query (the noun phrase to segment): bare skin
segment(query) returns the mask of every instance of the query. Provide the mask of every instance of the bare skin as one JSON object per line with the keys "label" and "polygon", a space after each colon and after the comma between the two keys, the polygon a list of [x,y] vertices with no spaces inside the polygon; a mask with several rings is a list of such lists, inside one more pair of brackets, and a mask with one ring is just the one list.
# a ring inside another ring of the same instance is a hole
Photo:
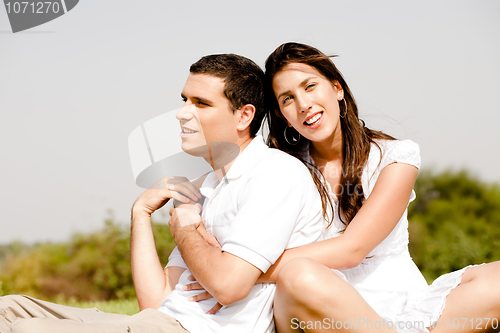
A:
{"label": "bare skin", "polygon": [[[288,267],[304,263],[294,261],[302,255],[315,260],[329,268],[344,269],[351,264],[355,266],[393,230],[407,206],[410,193],[417,175],[416,169],[411,166],[395,163],[383,169],[372,192],[362,207],[341,236],[302,248],[287,250],[276,267],[278,272],[277,281],[278,286],[275,311],[277,325],[280,332],[290,332],[290,318],[296,315],[303,320],[321,320],[334,313],[337,320],[352,318],[368,318],[373,315],[373,310],[366,308],[364,300],[356,295],[356,291],[346,287],[337,288],[344,283],[316,265],[312,265],[307,270],[301,267]],[[314,68],[304,64],[295,63],[286,66],[273,77],[273,90],[280,106],[281,113],[296,130],[311,141],[311,156],[324,175],[334,192],[339,188],[339,161],[342,161],[342,138],[338,118],[340,106],[330,102],[336,100],[340,102],[344,97],[342,88],[336,81],[330,82]],[[445,306],[440,318],[441,325],[433,329],[433,332],[447,332],[451,329],[442,323],[458,318],[500,318],[500,309],[499,262],[467,269],[459,286],[451,291],[447,298]],[[307,271],[304,275],[308,277],[314,273],[314,281],[318,283],[313,288],[305,277],[301,284],[301,293],[294,292],[288,288],[286,281],[294,279],[296,284],[300,270]],[[469,324],[460,328],[461,332],[483,331],[491,328],[491,324],[487,327],[472,328]],[[309,126],[306,122],[313,115],[321,115],[318,126]],[[268,272],[261,278],[272,280],[276,279],[276,272]],[[346,262],[335,258],[337,253],[343,252]],[[324,330],[305,328],[305,332],[320,332]],[[330,292],[337,296],[322,299],[321,295],[326,295]],[[286,276],[287,270],[295,273]]]}
{"label": "bare skin", "polygon": [[[458,332],[462,333],[473,332],[499,332],[500,328],[498,321],[500,317],[500,291],[498,278],[500,275],[500,263],[499,261],[478,266],[470,267],[463,274],[461,283],[455,288],[450,293],[447,297],[445,307],[439,319],[439,325],[435,324],[435,328],[429,328],[432,333]],[[496,326],[493,318],[497,319]]]}
{"label": "bare skin", "polygon": [[[397,224],[407,206],[418,171],[414,166],[401,163],[393,163],[383,169],[372,192],[343,234],[335,238],[285,251],[275,264],[259,278],[258,282],[276,282],[275,311],[276,324],[279,332],[317,332],[332,331],[321,327],[294,327],[292,319],[296,318],[304,322],[321,322],[326,318],[334,317],[336,321],[348,321],[354,318],[363,318],[377,323],[382,320],[353,287],[337,276],[330,268],[342,270],[357,266],[369,253],[385,239]],[[344,98],[343,88],[337,83],[327,80],[313,68],[305,64],[292,64],[284,67],[273,79],[273,88],[282,114],[290,125],[311,141],[311,156],[334,192],[338,194],[341,189],[339,185],[342,161],[342,138],[339,117],[339,104]],[[440,326],[428,328],[433,332],[468,332],[493,331],[491,319],[486,326],[486,319],[481,326],[478,319],[484,318],[500,318],[500,262],[468,268],[463,275],[461,283],[448,294],[444,309],[439,319]],[[455,330],[450,324],[457,318],[472,319],[476,325],[472,328],[471,321]],[[345,332],[357,329],[364,331],[372,331],[371,327],[346,328],[345,325],[336,330]],[[312,126],[306,122],[319,114],[321,126]],[[200,285],[195,283],[189,288],[202,289]],[[199,299],[211,296],[204,293]]]}
{"label": "bare skin", "polygon": [[170,267],[163,269],[157,254],[151,224],[151,216],[153,212],[162,207],[172,198],[184,203],[195,202],[201,197],[198,190],[198,186],[189,182],[186,178],[172,177],[165,177],[159,181],[151,188],[144,192],[136,201],[132,209],[131,246],[131,259],[132,273],[140,309],[153,308],[158,308],[163,300],[174,288],[178,280],[184,269],[177,267]]}

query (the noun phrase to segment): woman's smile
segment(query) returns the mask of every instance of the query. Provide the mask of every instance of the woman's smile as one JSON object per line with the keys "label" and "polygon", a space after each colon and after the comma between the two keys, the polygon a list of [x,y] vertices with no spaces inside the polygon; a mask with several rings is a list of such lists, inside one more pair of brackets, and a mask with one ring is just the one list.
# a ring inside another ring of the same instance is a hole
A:
{"label": "woman's smile", "polygon": [[291,126],[293,126],[300,134],[313,142],[320,142],[333,141],[340,128],[340,122],[339,117],[340,113],[339,102],[343,97],[343,90],[338,83],[332,83],[321,74],[314,68],[308,65],[300,63],[292,63],[284,67],[281,71],[277,73],[273,79],[273,89],[279,105],[281,112]]}
{"label": "woman's smile", "polygon": [[323,112],[318,112],[314,114],[313,113],[310,117],[309,115],[304,122],[304,125],[312,129],[316,129],[317,128],[321,125],[323,118]]}

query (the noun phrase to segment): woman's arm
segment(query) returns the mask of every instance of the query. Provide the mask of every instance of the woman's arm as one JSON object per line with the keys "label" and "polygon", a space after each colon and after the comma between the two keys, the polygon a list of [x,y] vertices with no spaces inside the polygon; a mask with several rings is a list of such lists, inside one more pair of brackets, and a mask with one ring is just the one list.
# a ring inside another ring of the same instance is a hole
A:
{"label": "woman's arm", "polygon": [[385,167],[380,174],[372,192],[343,234],[338,237],[299,247],[286,250],[271,268],[258,279],[258,283],[275,282],[281,268],[292,259],[300,257],[309,257],[328,267],[341,270],[355,267],[377,246],[387,237],[397,224],[407,207],[418,172],[416,167],[408,164],[400,163],[394,163]]}

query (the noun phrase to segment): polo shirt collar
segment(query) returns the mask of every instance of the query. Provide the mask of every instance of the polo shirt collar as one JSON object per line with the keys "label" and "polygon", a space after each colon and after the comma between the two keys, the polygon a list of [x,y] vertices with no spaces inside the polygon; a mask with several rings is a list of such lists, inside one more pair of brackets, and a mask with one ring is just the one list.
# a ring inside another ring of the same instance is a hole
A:
{"label": "polo shirt collar", "polygon": [[228,180],[232,180],[240,177],[255,164],[258,160],[262,152],[263,147],[267,148],[261,135],[255,137],[243,151],[239,155],[234,162],[225,176]]}
{"label": "polo shirt collar", "polygon": [[[224,182],[225,179],[232,180],[239,178],[257,162],[262,152],[262,149],[267,147],[263,140],[262,136],[258,135],[248,145],[237,157],[221,182]],[[201,194],[206,197],[210,198],[219,183],[217,176],[213,170],[207,176],[200,189]]]}

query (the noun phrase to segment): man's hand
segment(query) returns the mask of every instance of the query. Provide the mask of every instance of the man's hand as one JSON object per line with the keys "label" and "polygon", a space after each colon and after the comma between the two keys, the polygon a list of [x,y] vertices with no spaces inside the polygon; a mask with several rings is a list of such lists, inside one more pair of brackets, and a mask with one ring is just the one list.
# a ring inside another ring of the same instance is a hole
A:
{"label": "man's hand", "polygon": [[197,229],[200,234],[205,240],[208,244],[220,249],[221,249],[221,246],[216,237],[208,233],[205,228],[203,223],[201,223],[198,227]]}
{"label": "man's hand", "polygon": [[193,204],[183,204],[178,207],[171,210],[170,212],[171,218],[169,222],[171,232],[174,237],[174,240],[177,242],[176,236],[180,236],[179,234],[185,231],[195,231],[199,227],[202,222],[201,216],[200,215],[202,206],[199,204],[191,205]]}
{"label": "man's hand", "polygon": [[184,203],[195,202],[201,199],[201,195],[196,187],[185,177],[164,177],[156,183],[149,189],[142,193],[136,201],[132,209],[133,213],[142,213],[151,216],[153,212],[164,206],[171,198]]}

